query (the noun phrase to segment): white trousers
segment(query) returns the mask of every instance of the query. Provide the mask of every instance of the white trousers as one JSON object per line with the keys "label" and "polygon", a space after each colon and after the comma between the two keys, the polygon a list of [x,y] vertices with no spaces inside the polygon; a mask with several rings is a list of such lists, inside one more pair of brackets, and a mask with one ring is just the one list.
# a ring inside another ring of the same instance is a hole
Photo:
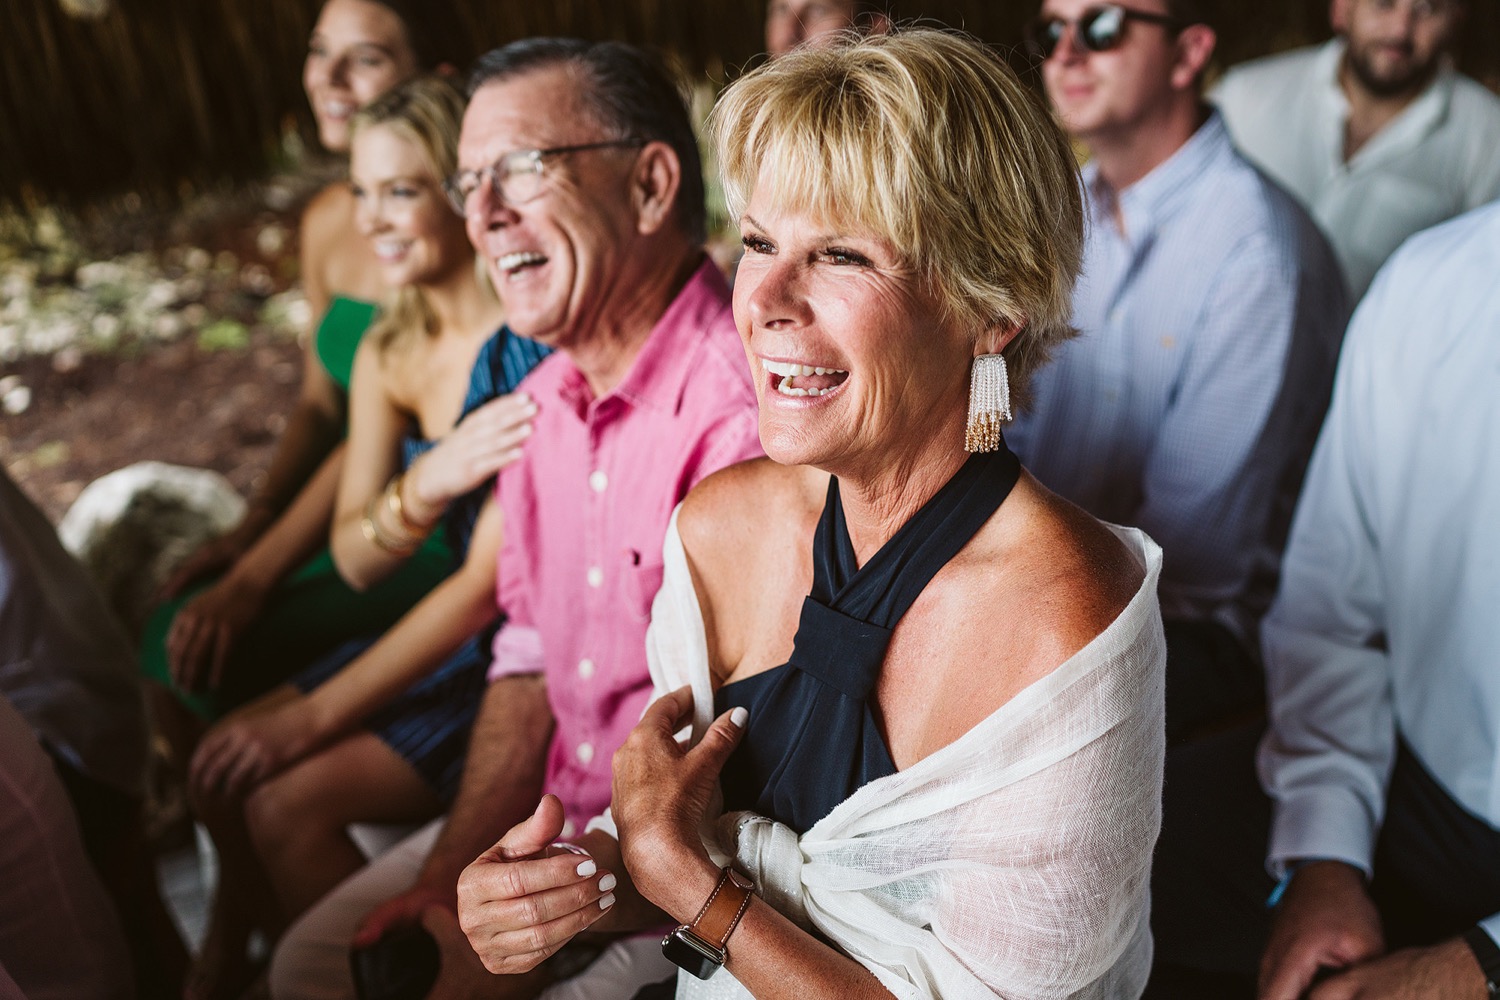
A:
{"label": "white trousers", "polygon": [[[294,923],[280,940],[272,959],[270,982],[273,1000],[355,1000],[348,946],[359,923],[375,907],[412,886],[444,823],[440,818],[411,834],[341,884]],[[640,987],[669,978],[676,968],[662,956],[659,937],[648,936],[617,940],[581,974],[547,989],[541,1000],[629,1000]]]}

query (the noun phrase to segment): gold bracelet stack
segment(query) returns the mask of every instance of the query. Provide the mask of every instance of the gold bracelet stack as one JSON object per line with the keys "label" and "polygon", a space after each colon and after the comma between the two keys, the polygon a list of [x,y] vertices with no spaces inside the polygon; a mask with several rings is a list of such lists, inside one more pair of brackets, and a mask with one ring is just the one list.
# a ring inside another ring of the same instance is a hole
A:
{"label": "gold bracelet stack", "polygon": [[404,471],[391,478],[384,491],[385,502],[388,508],[395,517],[397,522],[406,533],[417,538],[425,538],[432,530],[432,523],[424,524],[414,521],[407,513],[402,496],[405,473]]}
{"label": "gold bracelet stack", "polygon": [[[406,556],[414,552],[431,531],[433,525],[423,525],[413,521],[407,513],[401,495],[404,472],[393,477],[382,491],[370,500],[365,509],[361,522],[361,530],[367,540],[382,550],[395,555]],[[382,507],[389,511],[398,526],[394,531],[381,523],[380,512]]]}

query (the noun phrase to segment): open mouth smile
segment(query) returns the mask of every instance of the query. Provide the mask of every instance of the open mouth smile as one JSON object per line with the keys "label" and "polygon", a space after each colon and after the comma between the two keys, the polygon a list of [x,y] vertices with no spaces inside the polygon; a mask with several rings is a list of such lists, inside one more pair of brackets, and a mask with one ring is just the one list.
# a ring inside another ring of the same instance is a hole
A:
{"label": "open mouth smile", "polygon": [[832,368],[766,360],[762,359],[761,363],[764,370],[770,377],[770,387],[780,395],[791,397],[821,397],[834,391],[844,384],[849,375],[848,371]]}
{"label": "open mouth smile", "polygon": [[518,251],[504,254],[495,259],[495,266],[499,273],[508,278],[514,277],[527,268],[539,266],[546,263],[548,259],[545,255],[534,251]]}

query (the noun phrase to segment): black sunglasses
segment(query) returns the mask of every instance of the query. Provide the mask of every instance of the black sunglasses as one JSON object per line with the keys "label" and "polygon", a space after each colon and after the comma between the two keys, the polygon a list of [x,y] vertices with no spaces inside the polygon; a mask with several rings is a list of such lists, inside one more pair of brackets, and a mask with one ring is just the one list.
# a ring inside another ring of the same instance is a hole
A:
{"label": "black sunglasses", "polygon": [[1132,20],[1172,27],[1178,27],[1181,22],[1169,15],[1136,10],[1117,4],[1104,4],[1087,9],[1077,20],[1071,21],[1056,17],[1040,17],[1032,21],[1025,30],[1025,39],[1029,51],[1040,61],[1051,57],[1068,28],[1072,28],[1076,45],[1090,52],[1103,52],[1116,48],[1122,43],[1127,22]]}

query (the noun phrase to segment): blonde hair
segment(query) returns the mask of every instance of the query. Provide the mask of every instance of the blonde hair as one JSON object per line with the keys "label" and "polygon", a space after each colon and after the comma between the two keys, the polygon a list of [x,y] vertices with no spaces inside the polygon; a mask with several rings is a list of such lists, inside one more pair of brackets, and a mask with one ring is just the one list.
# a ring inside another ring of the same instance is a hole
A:
{"label": "blonde hair", "polygon": [[739,218],[758,183],[764,198],[820,214],[828,222],[870,230],[892,243],[931,284],[952,318],[979,331],[1001,324],[1023,328],[1005,350],[1015,398],[1024,403],[1027,382],[1059,343],[1076,333],[1069,325],[1072,286],[1079,270],[1083,240],[1082,200],[1076,162],[1070,144],[1050,112],[997,56],[975,39],[950,31],[914,29],[859,38],[829,49],[801,49],[759,67],[727,88],[710,118],[731,215]]}
{"label": "blonde hair", "polygon": [[[460,91],[444,77],[428,75],[416,78],[382,96],[355,114],[351,122],[351,137],[357,137],[362,130],[376,126],[386,127],[408,139],[421,150],[435,182],[439,184],[456,171],[457,147],[465,103]],[[408,284],[393,292],[368,334],[383,355],[395,348],[408,344],[415,334],[431,335],[436,332],[437,319],[421,290]]]}

